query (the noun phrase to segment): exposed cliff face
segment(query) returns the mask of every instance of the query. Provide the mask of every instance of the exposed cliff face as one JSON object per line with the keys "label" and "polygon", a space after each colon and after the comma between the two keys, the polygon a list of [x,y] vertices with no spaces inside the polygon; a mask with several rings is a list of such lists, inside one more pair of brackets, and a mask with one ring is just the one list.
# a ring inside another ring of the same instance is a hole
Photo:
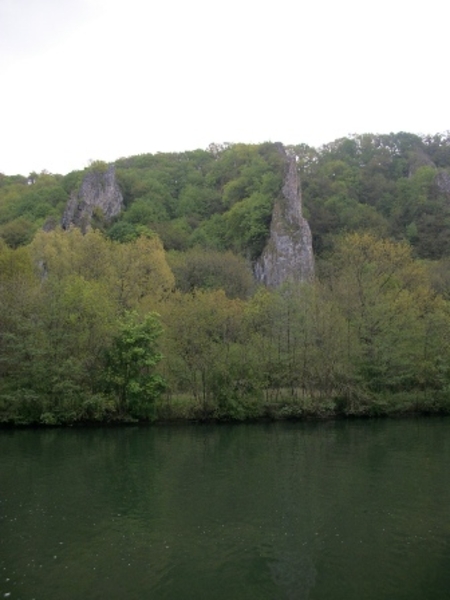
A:
{"label": "exposed cliff face", "polygon": [[437,185],[439,192],[450,196],[450,173],[446,171],[442,170],[436,175],[435,182],[436,186]]}
{"label": "exposed cliff face", "polygon": [[106,171],[94,170],[86,174],[84,178],[78,193],[74,192],[71,196],[66,207],[61,223],[63,229],[69,229],[70,225],[78,227],[85,233],[91,224],[93,216],[98,217],[107,222],[120,213],[123,207],[123,197],[117,182],[115,175],[115,167],[111,164]]}
{"label": "exposed cliff face", "polygon": [[270,287],[278,287],[287,281],[302,282],[311,280],[314,275],[314,263],[312,247],[312,238],[309,225],[302,215],[302,205],[300,188],[295,156],[286,157],[287,167],[281,198],[276,201],[272,216],[269,240],[260,258],[255,265],[255,275],[257,280]]}

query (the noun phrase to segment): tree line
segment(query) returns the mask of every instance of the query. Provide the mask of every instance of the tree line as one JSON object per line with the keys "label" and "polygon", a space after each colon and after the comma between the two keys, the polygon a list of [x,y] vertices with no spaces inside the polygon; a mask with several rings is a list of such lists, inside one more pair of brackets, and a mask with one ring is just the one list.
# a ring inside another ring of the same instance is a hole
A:
{"label": "tree line", "polygon": [[317,281],[300,286],[287,285],[277,291],[255,286],[248,261],[228,251],[207,253],[196,250],[185,255],[166,253],[158,236],[144,235],[123,244],[94,229],[83,236],[77,228],[66,232],[59,229],[38,232],[30,244],[16,248],[0,244],[0,422],[62,424],[91,421],[132,421],[182,418],[203,419],[291,418],[308,416],[369,415],[422,411],[431,412],[449,411],[450,307],[444,285],[427,262],[416,258],[411,245],[360,231],[339,235]]}
{"label": "tree line", "polygon": [[[86,236],[76,229],[64,232],[58,226],[69,196],[77,191],[87,170],[62,175],[46,173],[0,177],[0,421],[15,423],[62,423],[183,418],[234,418],[388,414],[392,412],[447,411],[449,392],[448,354],[450,285],[450,134],[422,136],[401,133],[384,135],[366,134],[339,139],[318,149],[302,144],[288,148],[296,157],[302,185],[304,213],[311,225],[317,269],[317,281],[300,287],[289,284],[275,291],[256,286],[251,267],[267,242],[273,205],[282,187],[285,164],[278,144],[224,144],[190,152],[147,154],[117,160],[114,165],[126,208],[119,217],[109,223],[99,211]],[[107,167],[96,161],[88,170]]]}
{"label": "tree line", "polygon": [[[288,148],[296,156],[302,184],[304,211],[312,229],[315,255],[321,259],[334,248],[334,238],[343,232],[366,231],[397,241],[408,241],[416,257],[437,261],[450,256],[450,136],[448,132],[431,136],[422,136],[402,132],[383,135],[367,134],[341,138],[318,149],[302,144]],[[185,252],[197,247],[222,252],[229,251],[253,260],[259,256],[268,236],[272,207],[282,185],[284,166],[279,143],[211,145],[208,149],[176,153],[145,154],[117,160],[114,164],[125,203],[125,210],[114,222],[105,222],[100,214],[96,215],[96,226],[111,239],[124,242],[132,240],[149,231],[158,233],[166,251]],[[98,160],[83,171],[75,171],[64,176],[46,173],[11,176],[0,175],[0,236],[12,248],[28,244],[39,229],[49,230],[59,223],[68,199],[72,193],[76,193],[87,170],[103,168]]]}

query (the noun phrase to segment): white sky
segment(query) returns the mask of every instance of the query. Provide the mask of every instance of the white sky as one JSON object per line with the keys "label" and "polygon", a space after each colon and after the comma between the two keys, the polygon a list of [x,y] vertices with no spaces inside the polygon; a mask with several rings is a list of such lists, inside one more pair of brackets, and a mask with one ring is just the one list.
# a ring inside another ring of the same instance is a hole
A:
{"label": "white sky", "polygon": [[207,148],[210,143],[279,141],[317,146],[352,133],[404,131],[415,133],[435,133],[450,130],[447,27],[450,11],[448,0],[428,0],[427,4],[404,0],[193,0],[0,0],[0,172],[11,174],[45,170],[58,174],[86,167],[90,159],[107,161],[140,153]]}

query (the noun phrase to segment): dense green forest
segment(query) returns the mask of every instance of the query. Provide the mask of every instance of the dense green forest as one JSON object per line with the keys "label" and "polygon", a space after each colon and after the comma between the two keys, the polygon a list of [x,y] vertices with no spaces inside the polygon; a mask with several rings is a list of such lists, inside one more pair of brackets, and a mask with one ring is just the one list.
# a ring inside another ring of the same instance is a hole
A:
{"label": "dense green forest", "polygon": [[110,222],[98,211],[86,236],[75,228],[64,231],[58,226],[68,199],[79,187],[87,171],[106,169],[102,162],[64,176],[46,173],[0,177],[0,422],[57,424],[93,421],[119,421],[182,418],[246,419],[266,416],[276,418],[450,411],[450,133],[426,137],[402,133],[346,137],[317,149],[302,144],[288,149],[296,155],[302,185],[304,213],[312,229],[317,274],[315,282],[270,290],[256,284],[252,268],[267,242],[273,206],[283,184],[284,165],[277,144],[210,146],[209,150],[138,156],[116,160],[115,167],[126,210]]}

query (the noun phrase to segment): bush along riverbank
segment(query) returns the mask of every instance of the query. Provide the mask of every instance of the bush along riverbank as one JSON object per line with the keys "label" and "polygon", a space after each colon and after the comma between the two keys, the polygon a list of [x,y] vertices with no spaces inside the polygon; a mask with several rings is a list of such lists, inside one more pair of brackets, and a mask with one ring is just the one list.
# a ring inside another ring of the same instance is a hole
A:
{"label": "bush along riverbank", "polygon": [[240,400],[223,397],[219,400],[202,401],[185,395],[160,397],[144,415],[134,411],[124,411],[119,409],[115,402],[100,395],[83,401],[78,408],[66,402],[59,402],[58,407],[41,404],[36,398],[26,397],[12,405],[1,404],[0,426],[34,426],[115,425],[167,423],[201,423],[279,421],[286,420],[326,420],[340,418],[356,418],[405,417],[424,415],[450,415],[450,394],[442,392],[418,392],[400,392],[392,394],[373,394],[358,398],[354,396],[325,399],[320,397],[290,396],[279,395],[265,399],[248,397]]}

